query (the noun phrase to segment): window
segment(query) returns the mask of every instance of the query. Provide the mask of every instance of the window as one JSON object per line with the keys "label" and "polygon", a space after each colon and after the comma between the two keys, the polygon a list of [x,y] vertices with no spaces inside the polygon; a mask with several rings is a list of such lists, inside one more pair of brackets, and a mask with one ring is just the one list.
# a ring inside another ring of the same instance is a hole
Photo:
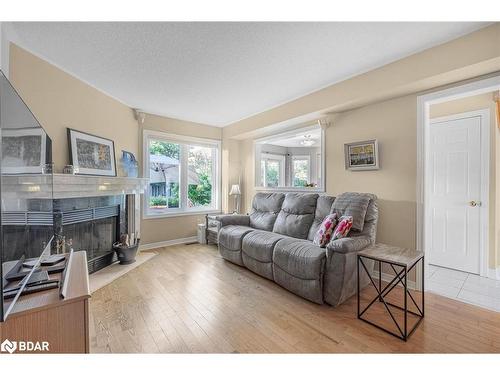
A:
{"label": "window", "polygon": [[320,126],[320,121],[316,121],[312,124],[288,131],[254,140],[255,174],[255,189],[262,191],[304,191],[325,192],[324,178],[325,170],[325,154],[324,149],[325,129]]}
{"label": "window", "polygon": [[285,158],[283,155],[266,154],[261,157],[261,186],[268,187],[275,187],[282,186],[285,176],[284,170]]}
{"label": "window", "polygon": [[220,142],[216,141],[173,135],[150,131],[144,131],[144,166],[145,176],[149,178],[149,188],[145,197],[145,216],[149,217],[168,216],[218,210],[220,206],[219,192],[220,168]]}
{"label": "window", "polygon": [[293,155],[292,158],[292,187],[307,187],[311,183],[310,172],[310,159],[309,155]]}

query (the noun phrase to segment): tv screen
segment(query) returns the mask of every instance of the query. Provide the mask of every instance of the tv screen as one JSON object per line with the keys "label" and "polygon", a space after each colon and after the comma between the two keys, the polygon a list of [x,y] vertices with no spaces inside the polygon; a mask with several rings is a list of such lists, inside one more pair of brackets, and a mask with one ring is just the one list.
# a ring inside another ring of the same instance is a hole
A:
{"label": "tv screen", "polygon": [[52,157],[51,140],[28,107],[1,71],[0,73],[0,146],[1,152],[0,175],[1,224],[0,237],[0,275],[2,281],[0,311],[0,321],[4,321],[12,310],[22,291],[28,277],[21,275],[31,273],[35,268],[43,252],[49,253],[54,232],[53,221]]}

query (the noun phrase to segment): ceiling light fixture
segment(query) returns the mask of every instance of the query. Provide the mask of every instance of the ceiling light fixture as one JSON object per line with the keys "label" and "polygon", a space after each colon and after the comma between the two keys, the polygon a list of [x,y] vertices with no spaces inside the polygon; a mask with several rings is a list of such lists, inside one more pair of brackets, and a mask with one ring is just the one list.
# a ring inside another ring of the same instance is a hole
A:
{"label": "ceiling light fixture", "polygon": [[306,135],[304,135],[304,139],[299,143],[302,145],[309,147],[315,144],[316,142],[312,139],[310,134]]}

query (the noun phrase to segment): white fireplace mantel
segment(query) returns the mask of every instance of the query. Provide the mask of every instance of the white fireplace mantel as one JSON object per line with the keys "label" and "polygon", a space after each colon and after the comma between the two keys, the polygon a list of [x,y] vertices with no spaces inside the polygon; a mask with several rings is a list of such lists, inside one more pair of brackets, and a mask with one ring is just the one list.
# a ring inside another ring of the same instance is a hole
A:
{"label": "white fireplace mantel", "polygon": [[143,194],[147,188],[149,179],[145,178],[94,176],[61,174],[45,175],[24,175],[6,175],[2,176],[2,192],[11,198],[24,198],[57,199],[76,198],[100,196],[125,195]]}
{"label": "white fireplace mantel", "polygon": [[124,195],[139,194],[144,193],[147,188],[149,179],[145,178],[116,177],[90,176],[59,174],[53,174],[53,193],[54,199],[71,198],[94,196]]}
{"label": "white fireplace mantel", "polygon": [[144,193],[148,187],[149,178],[113,177],[60,174],[46,175],[31,175],[26,174],[22,175],[1,175],[2,203],[2,212],[27,210],[26,206],[28,199],[61,199],[125,195],[127,204],[127,233],[136,233],[140,238],[140,194]]}

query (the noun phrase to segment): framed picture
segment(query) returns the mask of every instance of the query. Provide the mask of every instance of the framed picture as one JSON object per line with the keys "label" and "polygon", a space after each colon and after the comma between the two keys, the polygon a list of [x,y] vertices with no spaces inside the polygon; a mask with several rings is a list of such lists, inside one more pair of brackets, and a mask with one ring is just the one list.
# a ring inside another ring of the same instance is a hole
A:
{"label": "framed picture", "polygon": [[68,128],[68,139],[70,159],[70,163],[78,169],[78,174],[89,175],[116,176],[116,162],[115,157],[114,142],[111,140],[72,129]]}
{"label": "framed picture", "polygon": [[9,174],[41,174],[45,164],[51,162],[50,145],[50,140],[42,128],[20,128],[18,129],[6,129],[2,130],[2,160],[1,165],[2,173]]}
{"label": "framed picture", "polygon": [[349,143],[344,145],[345,159],[345,166],[347,170],[357,171],[358,170],[374,170],[379,169],[378,148],[378,144],[377,140],[368,140],[359,142]]}

